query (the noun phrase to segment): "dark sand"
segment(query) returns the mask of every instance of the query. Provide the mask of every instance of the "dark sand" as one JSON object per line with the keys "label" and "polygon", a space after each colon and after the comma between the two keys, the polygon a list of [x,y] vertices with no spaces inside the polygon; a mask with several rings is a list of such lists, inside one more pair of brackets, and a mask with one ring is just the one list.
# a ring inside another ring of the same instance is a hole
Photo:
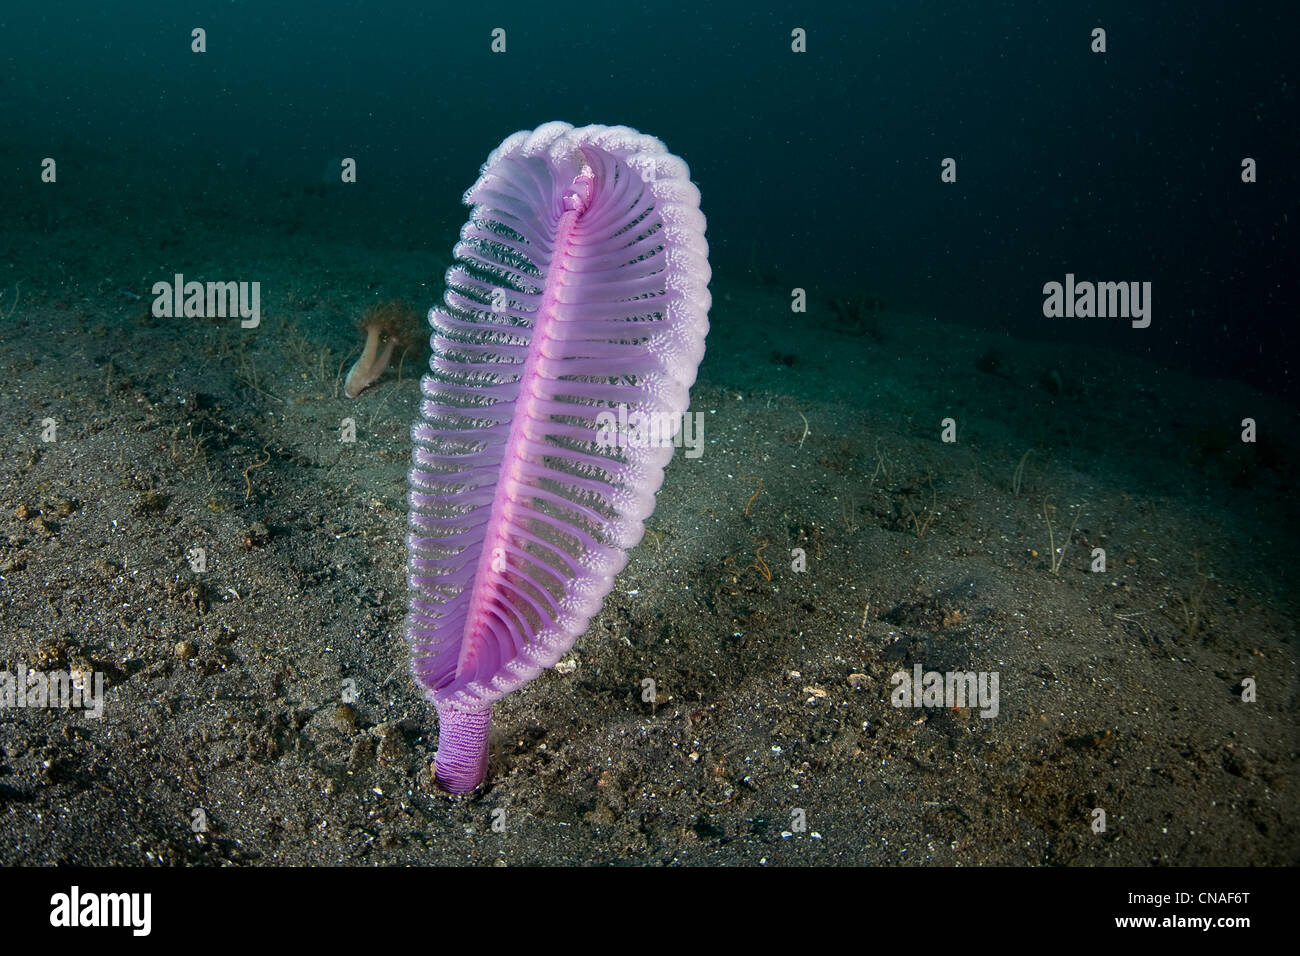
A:
{"label": "dark sand", "polygon": [[[810,288],[807,314],[790,314],[789,291],[807,278],[715,266],[713,328],[691,407],[707,418],[703,458],[674,458],[647,533],[599,615],[565,663],[496,706],[489,783],[471,798],[450,798],[430,786],[438,723],[409,676],[404,642],[406,478],[422,354],[354,401],[341,396],[340,379],[360,339],[352,325],[368,304],[401,297],[422,311],[435,301],[459,221],[413,223],[397,209],[365,234],[337,226],[337,202],[318,189],[284,189],[232,210],[220,179],[134,201],[22,198],[0,237],[0,424],[8,437],[0,454],[0,669],[98,669],[108,682],[102,719],[58,711],[0,710],[0,861],[6,864],[619,863],[680,864],[1296,864],[1297,830],[1296,411],[1238,383],[1194,379],[1116,354],[999,339],[937,318],[877,310],[866,289]],[[179,271],[191,279],[262,281],[262,327],[243,331],[235,320],[153,319],[149,287]],[[914,666],[999,672],[1000,713],[891,707],[889,675]],[[1239,441],[1243,417],[1258,421],[1258,443]],[[1062,552],[1054,575],[1044,506]],[[343,418],[356,420],[357,442],[338,441]],[[1107,571],[1088,571],[1094,547],[1106,549]],[[940,442],[941,419],[952,416],[958,441]],[[1242,679],[1257,680],[1258,701],[1241,701]],[[793,548],[806,550],[807,572],[791,571]],[[185,558],[197,546],[208,556],[201,574]],[[40,440],[44,418],[57,422],[57,441]],[[657,702],[642,701],[644,679],[657,682]],[[1106,831],[1092,830],[1094,807],[1106,810]]]}

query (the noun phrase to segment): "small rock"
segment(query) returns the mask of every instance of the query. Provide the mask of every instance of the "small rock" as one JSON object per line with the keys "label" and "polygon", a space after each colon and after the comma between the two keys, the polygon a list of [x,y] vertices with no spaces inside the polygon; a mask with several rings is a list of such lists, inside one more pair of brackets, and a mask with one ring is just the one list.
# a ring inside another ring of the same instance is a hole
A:
{"label": "small rock", "polygon": [[266,524],[260,520],[254,522],[246,528],[242,535],[241,544],[245,550],[251,550],[263,547],[268,543],[271,537],[270,531]]}
{"label": "small rock", "polygon": [[374,755],[375,749],[373,738],[362,734],[356,738],[353,744],[349,758],[349,770],[354,772],[362,769]]}
{"label": "small rock", "polygon": [[355,710],[347,704],[342,704],[335,708],[333,716],[333,724],[336,729],[345,734],[352,734],[357,730]]}
{"label": "small rock", "polygon": [[379,739],[377,751],[377,759],[381,766],[387,766],[404,761],[409,752],[402,734],[396,722],[384,722],[373,728],[373,732]]}

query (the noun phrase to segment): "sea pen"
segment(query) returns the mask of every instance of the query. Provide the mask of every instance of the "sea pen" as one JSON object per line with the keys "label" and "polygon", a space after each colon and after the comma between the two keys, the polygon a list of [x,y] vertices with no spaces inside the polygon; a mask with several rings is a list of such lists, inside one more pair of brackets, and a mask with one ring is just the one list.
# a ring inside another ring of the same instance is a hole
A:
{"label": "sea pen", "polygon": [[408,635],[416,678],[438,710],[440,729],[435,775],[440,786],[454,793],[472,792],[486,776],[491,704],[557,662],[586,628],[641,536],[673,448],[670,442],[643,442],[608,429],[609,418],[684,414],[704,349],[710,301],[705,220],[686,165],[654,138],[624,127],[548,125],[509,136],[490,156],[464,200],[472,209],[447,276],[443,307],[433,308],[430,371],[422,380],[421,420],[414,425],[410,499]]}

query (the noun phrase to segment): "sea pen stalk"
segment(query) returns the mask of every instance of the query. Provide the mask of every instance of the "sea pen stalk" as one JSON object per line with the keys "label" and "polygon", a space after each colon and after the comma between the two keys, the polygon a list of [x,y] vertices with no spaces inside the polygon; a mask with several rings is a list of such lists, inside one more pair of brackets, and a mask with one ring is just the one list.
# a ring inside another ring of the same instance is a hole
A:
{"label": "sea pen stalk", "polygon": [[491,715],[491,707],[478,711],[466,711],[450,704],[437,704],[439,719],[439,746],[435,761],[435,780],[439,786],[450,793],[462,794],[472,792],[485,777],[488,761],[488,743]]}

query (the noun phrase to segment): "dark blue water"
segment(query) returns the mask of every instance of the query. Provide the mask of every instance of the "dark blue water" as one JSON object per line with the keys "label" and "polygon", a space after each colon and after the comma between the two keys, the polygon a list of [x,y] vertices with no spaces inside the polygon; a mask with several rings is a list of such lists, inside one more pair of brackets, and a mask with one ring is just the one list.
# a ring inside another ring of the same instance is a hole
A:
{"label": "dark blue water", "polygon": [[[257,228],[262,189],[318,182],[340,155],[358,158],[360,181],[346,198],[325,197],[333,223],[366,237],[401,208],[398,243],[447,251],[445,224],[463,220],[459,199],[488,152],[508,133],[554,119],[629,125],[659,137],[690,163],[703,194],[717,279],[745,278],[755,264],[780,287],[868,290],[889,306],[1048,339],[1109,344],[1173,365],[1245,379],[1291,395],[1297,293],[1293,230],[1297,214],[1295,5],[1239,3],[977,3],[691,4],[196,3],[182,2],[7,4],[0,13],[0,111],[4,126],[0,194],[17,203],[45,202],[35,186],[36,164],[43,155],[66,156],[64,215],[96,215],[96,198],[112,197],[147,218],[165,192],[220,169],[234,230]],[[1068,274],[1096,281],[1151,281],[1153,322],[1141,331],[1120,320],[1044,319],[1042,285]],[[1107,53],[1090,53],[1090,30],[1107,30]],[[1241,183],[1242,158],[1258,161],[1258,183]],[[207,53],[190,52],[192,28],[207,30]],[[807,30],[807,53],[791,52],[793,28]],[[956,183],[940,182],[940,163],[956,160]],[[506,30],[506,53],[490,51],[496,27]]]}

